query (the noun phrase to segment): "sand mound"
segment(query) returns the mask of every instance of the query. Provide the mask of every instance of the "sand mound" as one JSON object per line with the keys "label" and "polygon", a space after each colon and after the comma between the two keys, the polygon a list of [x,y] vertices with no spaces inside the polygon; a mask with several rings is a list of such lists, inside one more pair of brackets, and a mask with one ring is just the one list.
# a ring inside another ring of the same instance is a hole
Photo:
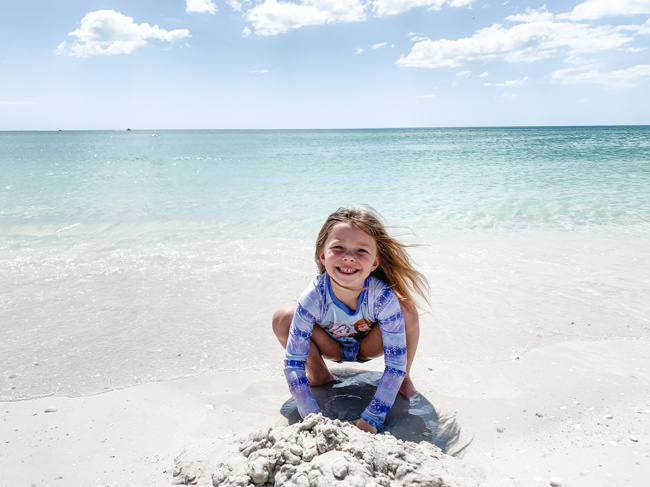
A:
{"label": "sand mound", "polygon": [[232,453],[201,452],[209,456],[205,461],[197,461],[194,454],[186,451],[177,458],[171,483],[220,487],[240,487],[253,485],[287,487],[324,487],[328,486],[373,487],[423,486],[432,487],[467,487],[480,485],[480,477],[474,470],[452,457],[446,455],[437,447],[425,442],[417,444],[398,440],[390,435],[373,435],[363,432],[349,424],[312,414],[301,423],[251,434],[248,439],[242,439]]}

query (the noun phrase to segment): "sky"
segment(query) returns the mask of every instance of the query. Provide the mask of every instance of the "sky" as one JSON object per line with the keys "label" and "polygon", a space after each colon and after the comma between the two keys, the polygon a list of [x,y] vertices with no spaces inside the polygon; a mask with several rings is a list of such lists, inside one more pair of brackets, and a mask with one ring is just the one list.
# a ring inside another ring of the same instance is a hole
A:
{"label": "sky", "polygon": [[0,130],[271,129],[598,125],[650,125],[650,0],[498,0],[128,0],[0,0]]}

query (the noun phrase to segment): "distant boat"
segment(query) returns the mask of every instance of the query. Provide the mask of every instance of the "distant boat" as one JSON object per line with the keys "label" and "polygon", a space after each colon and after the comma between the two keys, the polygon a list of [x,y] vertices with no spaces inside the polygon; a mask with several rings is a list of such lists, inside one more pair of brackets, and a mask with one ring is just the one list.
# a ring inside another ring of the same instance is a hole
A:
{"label": "distant boat", "polygon": [[129,128],[127,128],[126,131],[131,131],[131,129]]}

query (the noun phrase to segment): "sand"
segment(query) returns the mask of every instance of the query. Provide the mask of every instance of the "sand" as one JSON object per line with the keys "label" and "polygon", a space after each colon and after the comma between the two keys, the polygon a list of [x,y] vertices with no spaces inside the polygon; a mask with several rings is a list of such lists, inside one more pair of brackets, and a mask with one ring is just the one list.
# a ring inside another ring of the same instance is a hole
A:
{"label": "sand", "polygon": [[[420,393],[409,402],[399,398],[389,415],[384,429],[391,435],[373,439],[342,424],[335,424],[337,444],[315,468],[322,473],[346,461],[349,479],[356,479],[371,466],[365,485],[381,485],[374,476],[378,471],[390,477],[389,470],[358,456],[360,452],[403,451],[407,467],[421,462],[415,472],[428,471],[441,485],[522,486],[646,487],[650,472],[650,344],[644,340],[569,341],[539,348],[501,362],[469,365],[422,358],[414,364],[413,379]],[[253,435],[254,442],[265,444],[258,450],[270,450],[268,457],[288,450],[301,433],[297,418],[280,366],[252,372],[215,372],[181,380],[153,383],[86,397],[52,397],[0,404],[0,486],[162,486],[201,472],[193,482],[211,481],[221,467],[247,470],[252,454],[246,458],[239,449]],[[354,419],[365,406],[383,367],[379,359],[363,367],[333,367],[338,383],[314,391],[326,415],[339,420]],[[258,470],[273,473],[278,469],[264,460]],[[303,455],[295,466],[310,475]],[[183,477],[172,475],[183,466]],[[388,485],[402,485],[396,477]]]}
{"label": "sand", "polygon": [[228,453],[214,451],[210,453],[185,452],[176,459],[176,465],[172,472],[172,483],[179,485],[201,485],[219,487],[242,487],[256,485],[273,485],[278,487],[343,486],[392,487],[420,486],[439,487],[471,487],[479,484],[481,478],[475,471],[428,442],[417,443],[400,441],[391,435],[374,435],[361,431],[349,423],[329,419],[321,415],[311,414],[298,424],[258,431],[241,440],[235,451]]}

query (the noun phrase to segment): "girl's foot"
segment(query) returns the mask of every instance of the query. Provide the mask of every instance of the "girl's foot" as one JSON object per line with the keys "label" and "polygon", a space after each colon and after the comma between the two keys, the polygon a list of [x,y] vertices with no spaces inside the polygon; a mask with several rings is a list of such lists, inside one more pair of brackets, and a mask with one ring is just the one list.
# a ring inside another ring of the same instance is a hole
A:
{"label": "girl's foot", "polygon": [[414,396],[417,392],[410,378],[406,377],[403,381],[399,391],[403,398],[407,400]]}
{"label": "girl's foot", "polygon": [[320,374],[316,377],[312,376],[312,374],[307,374],[308,384],[309,382],[310,387],[315,387],[327,384],[335,380],[334,376],[333,376],[328,370],[326,374]]}

